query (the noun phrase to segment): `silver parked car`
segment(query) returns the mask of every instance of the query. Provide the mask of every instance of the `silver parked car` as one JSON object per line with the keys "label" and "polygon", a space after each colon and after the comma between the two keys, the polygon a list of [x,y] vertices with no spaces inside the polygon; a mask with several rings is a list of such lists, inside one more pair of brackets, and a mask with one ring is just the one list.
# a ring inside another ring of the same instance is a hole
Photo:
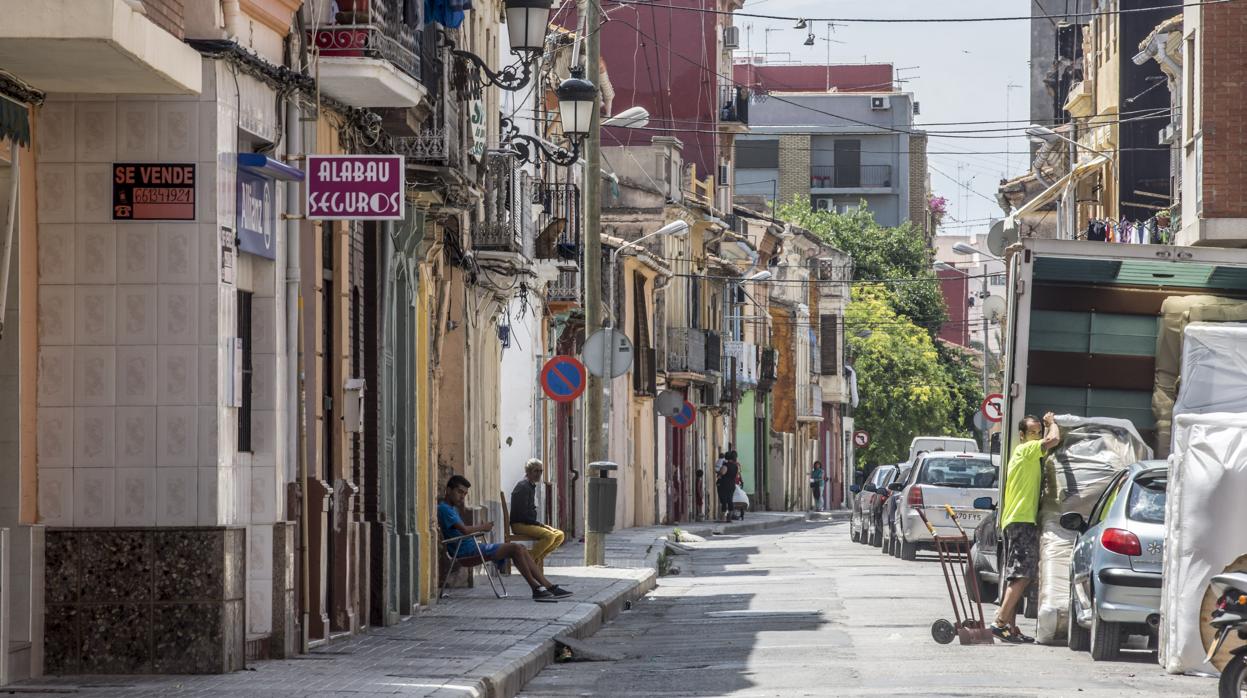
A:
{"label": "silver parked car", "polygon": [[986,496],[996,500],[998,493],[999,464],[994,456],[983,453],[953,453],[936,451],[924,455],[917,460],[900,490],[896,506],[896,525],[899,535],[899,556],[906,560],[914,560],[918,549],[932,547],[933,537],[918,513],[920,508],[940,535],[957,535],[957,528],[945,509],[946,504],[953,509],[961,525],[969,534],[980,522],[987,512],[975,508],[974,503],[977,498]]}
{"label": "silver parked car", "polygon": [[1130,466],[1116,475],[1087,518],[1076,512],[1063,514],[1060,522],[1064,528],[1080,532],[1071,560],[1068,636],[1068,647],[1077,650],[1090,650],[1093,660],[1115,659],[1126,637],[1132,634],[1148,635],[1150,644],[1154,643],[1159,625],[1165,531],[1164,521],[1167,481],[1167,463],[1163,461],[1145,461]]}

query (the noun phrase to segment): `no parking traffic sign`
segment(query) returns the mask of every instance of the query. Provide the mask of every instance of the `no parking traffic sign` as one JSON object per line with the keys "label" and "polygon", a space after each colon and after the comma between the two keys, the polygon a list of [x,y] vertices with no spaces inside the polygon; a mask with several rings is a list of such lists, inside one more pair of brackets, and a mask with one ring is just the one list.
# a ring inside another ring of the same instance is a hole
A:
{"label": "no parking traffic sign", "polygon": [[586,385],[586,373],[583,364],[575,357],[563,355],[552,357],[542,368],[540,380],[544,392],[551,399],[557,402],[569,402],[574,400],[582,394]]}
{"label": "no parking traffic sign", "polygon": [[999,393],[994,393],[986,396],[981,406],[981,413],[987,420],[993,423],[999,423],[1003,418],[1004,414],[1003,395]]}
{"label": "no parking traffic sign", "polygon": [[691,426],[695,422],[696,416],[696,409],[690,402],[685,401],[679,412],[669,418],[673,426],[679,429],[685,429]]}

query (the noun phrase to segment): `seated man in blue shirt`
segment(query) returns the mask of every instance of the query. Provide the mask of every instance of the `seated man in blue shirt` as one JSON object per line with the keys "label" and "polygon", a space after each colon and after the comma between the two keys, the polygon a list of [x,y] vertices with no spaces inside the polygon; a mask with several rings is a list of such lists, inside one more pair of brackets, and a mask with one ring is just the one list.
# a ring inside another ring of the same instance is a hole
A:
{"label": "seated man in blue shirt", "polygon": [[[451,557],[464,558],[473,557],[480,554],[487,560],[493,561],[500,566],[507,560],[511,560],[531,587],[534,600],[551,600],[569,596],[573,593],[553,584],[541,574],[528,549],[519,543],[479,544],[472,538],[446,543],[447,552]],[[438,505],[438,522],[443,541],[470,534],[490,532],[494,525],[488,522],[472,525],[465,524],[457,510],[463,505],[471,484],[466,478],[460,475],[454,475],[448,480],[444,496]]]}

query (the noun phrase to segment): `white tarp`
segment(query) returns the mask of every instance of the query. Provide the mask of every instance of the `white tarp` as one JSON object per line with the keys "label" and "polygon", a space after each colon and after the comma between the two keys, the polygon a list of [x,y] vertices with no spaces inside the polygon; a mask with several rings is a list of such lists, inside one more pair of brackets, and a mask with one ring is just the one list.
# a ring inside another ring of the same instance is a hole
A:
{"label": "white tarp", "polygon": [[1151,459],[1152,451],[1144,442],[1131,422],[1123,419],[1061,415],[1055,418],[1061,430],[1061,444],[1044,459],[1043,486],[1040,502],[1040,540],[1037,641],[1046,644],[1065,643],[1065,625],[1069,599],[1068,579],[1070,559],[1077,534],[1059,527],[1059,516],[1067,512],[1077,512],[1087,517],[1115,473],[1139,461]]}
{"label": "white tarp", "polygon": [[1194,671],[1215,672],[1215,668],[1203,661],[1206,651],[1201,635],[1200,609],[1211,578],[1247,552],[1247,510],[1242,495],[1247,491],[1247,413],[1179,414],[1175,420],[1173,453],[1170,458],[1170,474],[1167,492],[1166,527],[1160,634],[1160,661],[1167,671],[1177,673]]}
{"label": "white tarp", "polygon": [[1220,412],[1247,412],[1247,323],[1190,323],[1184,330],[1180,379],[1178,396],[1172,410],[1175,416],[1193,413],[1206,414]]}

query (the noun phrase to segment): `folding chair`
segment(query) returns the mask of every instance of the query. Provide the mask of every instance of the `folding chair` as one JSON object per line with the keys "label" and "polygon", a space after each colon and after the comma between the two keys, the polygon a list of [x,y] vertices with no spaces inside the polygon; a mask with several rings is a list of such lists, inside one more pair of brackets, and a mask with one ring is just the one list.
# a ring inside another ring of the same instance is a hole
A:
{"label": "folding chair", "polygon": [[[496,565],[484,556],[481,546],[486,534],[481,532],[441,540],[439,546],[443,554],[450,557],[450,564],[446,572],[442,577],[440,598],[448,598],[448,592],[447,583],[457,567],[468,569],[479,565],[483,565],[492,590],[497,598],[501,599],[507,596],[503,579]],[[476,554],[464,557],[450,556],[447,544],[454,544],[470,539],[476,550]]]}

